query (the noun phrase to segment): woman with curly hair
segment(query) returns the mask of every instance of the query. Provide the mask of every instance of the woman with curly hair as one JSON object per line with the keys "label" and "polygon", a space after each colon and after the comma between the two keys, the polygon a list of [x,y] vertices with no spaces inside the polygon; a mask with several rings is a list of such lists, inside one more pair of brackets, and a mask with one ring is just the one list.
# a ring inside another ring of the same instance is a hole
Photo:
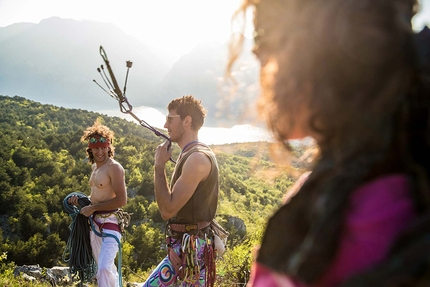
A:
{"label": "woman with curly hair", "polygon": [[[415,34],[412,29],[411,20],[417,9],[416,0],[245,0],[237,14],[245,15],[248,8],[254,9],[254,52],[261,64],[260,77],[262,95],[259,101],[259,111],[276,137],[287,146],[287,140],[312,136],[316,141],[320,152],[308,177],[297,193],[290,195],[287,202],[275,212],[269,220],[253,266],[249,286],[417,286],[430,283],[424,279],[430,258],[429,189],[430,163],[430,99],[428,77],[423,71]],[[237,56],[232,55],[230,67]]]}

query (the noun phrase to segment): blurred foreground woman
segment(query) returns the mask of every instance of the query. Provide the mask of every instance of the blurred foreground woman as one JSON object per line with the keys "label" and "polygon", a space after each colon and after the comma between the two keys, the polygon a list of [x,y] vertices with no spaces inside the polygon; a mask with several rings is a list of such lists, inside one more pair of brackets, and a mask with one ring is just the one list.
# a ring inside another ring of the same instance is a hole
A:
{"label": "blurred foreground woman", "polygon": [[249,8],[254,9],[254,52],[261,64],[260,76],[262,95],[259,101],[260,112],[279,141],[312,136],[317,142],[320,153],[308,178],[296,194],[290,194],[287,202],[270,218],[253,266],[250,286],[430,286],[429,274],[430,244],[430,192],[429,188],[430,162],[429,127],[430,95],[428,87],[428,76],[424,72],[425,53],[418,53],[423,45],[412,30],[411,21],[418,7],[414,0],[245,0],[237,16]]}

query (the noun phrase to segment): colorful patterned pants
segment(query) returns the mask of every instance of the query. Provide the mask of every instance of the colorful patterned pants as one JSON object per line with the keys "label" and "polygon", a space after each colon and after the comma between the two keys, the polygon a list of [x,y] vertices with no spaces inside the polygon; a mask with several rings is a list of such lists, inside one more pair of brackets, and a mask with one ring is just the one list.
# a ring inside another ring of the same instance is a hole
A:
{"label": "colorful patterned pants", "polygon": [[[194,275],[186,273],[184,280],[180,280],[173,267],[167,255],[153,271],[142,287],[161,287],[166,286],[183,287],[187,286],[192,287],[204,287],[206,274],[204,266],[204,249],[206,244],[205,240],[197,237],[195,240],[195,255],[197,256],[197,260],[198,266],[195,266],[195,270],[199,270]],[[172,239],[172,246],[175,252],[179,254],[182,247],[182,240],[178,239]]]}

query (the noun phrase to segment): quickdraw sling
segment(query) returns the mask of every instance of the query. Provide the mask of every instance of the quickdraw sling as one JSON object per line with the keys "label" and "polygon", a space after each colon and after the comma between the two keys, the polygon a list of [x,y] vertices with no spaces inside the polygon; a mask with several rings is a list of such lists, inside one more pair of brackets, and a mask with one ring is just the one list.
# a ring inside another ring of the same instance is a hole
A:
{"label": "quickdraw sling", "polygon": [[[107,68],[110,78],[106,75],[103,64],[97,70],[102,78],[106,86],[107,86],[107,90],[100,85],[94,78],[93,82],[97,84],[101,89],[114,99],[118,101],[121,112],[127,114],[131,115],[134,119],[138,121],[140,125],[152,131],[155,135],[163,138],[169,142],[168,149],[170,149],[171,145],[171,141],[169,137],[156,129],[150,125],[145,121],[138,118],[132,111],[133,107],[129,102],[126,96],[126,88],[129,70],[132,66],[132,61],[126,61],[127,72],[124,86],[123,91],[121,91],[109,62],[107,55],[103,47],[100,46],[99,52]],[[170,160],[171,162],[176,163],[176,162],[171,156]]]}
{"label": "quickdraw sling", "polygon": [[[214,286],[216,278],[216,268],[215,261],[217,254],[214,240],[213,240],[219,231],[218,228],[221,228],[228,236],[228,233],[214,220],[210,222],[200,222],[196,224],[181,224],[169,222],[166,225],[166,233],[170,233],[166,238],[167,252],[170,261],[180,281],[191,284],[199,280],[199,276],[201,271],[198,262],[198,252],[203,246],[203,256],[205,272],[205,286],[212,287]],[[175,239],[181,239],[181,246],[179,256],[175,251],[172,245],[176,242]]]}

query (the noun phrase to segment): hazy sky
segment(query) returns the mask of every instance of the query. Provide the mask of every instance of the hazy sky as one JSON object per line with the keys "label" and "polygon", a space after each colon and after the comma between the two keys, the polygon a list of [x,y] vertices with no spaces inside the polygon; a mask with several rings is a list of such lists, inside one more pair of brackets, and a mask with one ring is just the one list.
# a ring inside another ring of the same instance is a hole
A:
{"label": "hazy sky", "polygon": [[[231,16],[240,4],[241,0],[123,0],[9,0],[0,0],[0,27],[4,27],[14,23],[23,22],[39,23],[43,19],[55,16],[78,20],[82,19],[113,23],[126,32],[142,40],[164,54],[168,62],[175,61],[182,55],[188,52],[200,42],[207,40],[217,41],[222,43],[226,42],[232,31],[230,24]],[[430,0],[421,0],[422,12],[414,18],[415,28],[420,29],[425,24],[430,25]],[[175,42],[174,48],[170,45]]]}
{"label": "hazy sky", "polygon": [[[173,64],[178,58],[192,49],[200,42],[209,40],[223,43],[227,41],[232,31],[230,22],[232,14],[240,6],[240,0],[217,0],[213,1],[203,0],[72,0],[0,0],[0,28],[16,23],[23,22],[39,23],[41,20],[55,16],[79,20],[89,20],[113,23],[127,33],[143,40],[145,44],[150,44],[164,54],[166,62]],[[268,134],[265,130],[247,125],[233,127],[229,129],[203,127],[198,138],[208,144],[215,144],[268,139]],[[165,116],[157,110],[144,107],[137,107],[133,110],[139,118],[142,108],[148,123],[158,128],[163,127]],[[110,115],[117,115],[132,121],[134,120],[128,115],[124,115],[117,110],[111,111],[101,111]]]}
{"label": "hazy sky", "polygon": [[[230,18],[239,5],[240,0],[218,0],[214,1],[200,0],[87,0],[0,0],[0,27],[4,27],[14,23],[25,22],[38,23],[42,20],[54,16],[79,20],[90,20],[113,23],[126,32],[150,44],[164,52],[165,56],[173,61],[193,48],[201,41],[212,40],[225,43],[231,33]],[[174,48],[170,45],[175,42]]]}
{"label": "hazy sky", "polygon": [[[217,41],[223,43],[227,41],[232,31],[230,23],[231,17],[240,4],[241,0],[106,0],[0,0],[0,27],[5,27],[14,23],[24,22],[39,23],[41,20],[55,16],[80,20],[89,20],[113,23],[127,33],[141,40],[146,44],[151,44],[153,48],[164,54],[166,62],[172,64],[181,56],[188,52],[200,42],[208,40]],[[413,20],[415,29],[420,29],[425,25],[430,26],[430,0],[421,0],[421,11]],[[245,126],[240,127],[246,130],[246,133],[231,129],[232,137],[228,142],[240,141],[236,135],[245,134],[261,139],[262,131],[250,131],[251,127]],[[213,130],[209,130],[207,140],[202,133],[202,140],[208,143],[217,143],[214,138],[226,138],[226,130],[221,130],[222,136]],[[164,116],[156,111],[157,115],[152,118],[163,120]],[[175,42],[175,47],[170,45]]]}

